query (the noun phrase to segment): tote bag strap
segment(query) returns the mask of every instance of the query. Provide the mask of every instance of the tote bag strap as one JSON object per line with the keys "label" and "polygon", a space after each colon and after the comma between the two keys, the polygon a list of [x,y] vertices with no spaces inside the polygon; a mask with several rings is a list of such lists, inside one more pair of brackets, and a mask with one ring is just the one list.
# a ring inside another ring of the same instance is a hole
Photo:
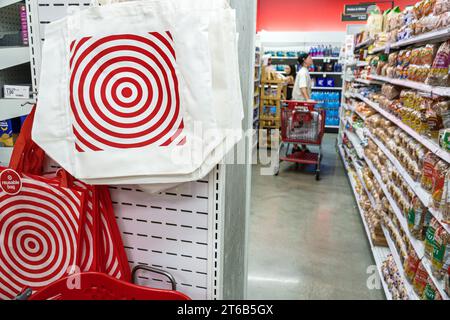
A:
{"label": "tote bag strap", "polygon": [[31,136],[36,106],[34,106],[24,122],[19,135],[15,143],[9,165],[9,168],[22,173],[40,175],[43,173],[43,166],[45,158],[45,153],[34,141],[33,143]]}

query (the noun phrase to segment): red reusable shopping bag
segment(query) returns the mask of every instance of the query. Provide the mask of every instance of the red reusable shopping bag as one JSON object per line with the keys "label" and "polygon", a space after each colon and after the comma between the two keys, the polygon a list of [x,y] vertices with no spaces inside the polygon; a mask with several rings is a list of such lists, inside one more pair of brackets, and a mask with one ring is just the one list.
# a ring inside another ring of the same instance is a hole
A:
{"label": "red reusable shopping bag", "polygon": [[54,185],[53,181],[37,176],[21,174],[9,168],[0,168],[0,299],[12,299],[26,288],[34,290],[44,287],[62,278],[73,271],[73,267],[79,265],[80,257],[80,233],[84,210],[84,193]]}
{"label": "red reusable shopping bag", "polygon": [[[103,272],[115,278],[126,281],[130,281],[131,273],[126,254],[123,245],[121,235],[116,222],[113,207],[108,188],[105,186],[92,186],[73,178],[65,170],[58,170],[58,175],[55,179],[54,183],[70,188],[76,187],[86,192],[86,196],[85,213],[81,235],[81,260],[80,271],[83,272],[93,271]],[[10,167],[18,168],[18,171],[25,173],[31,173],[41,175],[43,174],[43,165],[45,158],[45,154],[41,148],[31,140],[31,132],[34,119],[35,107],[26,120],[21,130],[21,133],[16,143],[10,165]],[[23,161],[25,157],[28,161]]]}

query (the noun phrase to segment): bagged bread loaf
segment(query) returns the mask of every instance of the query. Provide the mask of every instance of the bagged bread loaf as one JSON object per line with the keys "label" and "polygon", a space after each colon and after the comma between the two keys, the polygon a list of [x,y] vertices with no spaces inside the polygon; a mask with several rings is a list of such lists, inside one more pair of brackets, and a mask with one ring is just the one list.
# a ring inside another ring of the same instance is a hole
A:
{"label": "bagged bread loaf", "polygon": [[448,77],[450,58],[450,40],[443,43],[440,47],[437,53],[432,66],[429,73],[426,83],[430,85],[437,86],[448,86],[449,82],[449,75]]}

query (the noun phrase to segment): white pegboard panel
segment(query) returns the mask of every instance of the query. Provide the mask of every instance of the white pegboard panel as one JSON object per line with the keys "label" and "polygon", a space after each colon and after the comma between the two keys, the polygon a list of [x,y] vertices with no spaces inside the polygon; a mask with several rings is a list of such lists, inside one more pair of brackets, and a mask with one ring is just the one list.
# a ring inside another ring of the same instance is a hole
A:
{"label": "white pegboard panel", "polygon": [[38,3],[38,7],[40,30],[41,40],[44,40],[45,25],[51,22],[62,18],[67,15],[67,11],[69,7],[90,7],[90,1],[84,1],[62,0],[39,0]]}
{"label": "white pegboard panel", "polygon": [[[117,221],[123,236],[124,244],[131,267],[140,264],[150,264],[155,267],[163,268],[173,274],[178,283],[178,289],[195,299],[207,299],[208,281],[208,268],[209,252],[208,248],[209,228],[209,219],[213,217],[208,214],[209,208],[208,187],[208,182],[192,182],[180,187],[186,192],[189,188],[190,193],[182,193],[175,189],[151,196],[131,186],[115,186],[110,188]],[[141,278],[140,284],[158,286],[163,283],[167,289],[169,285],[165,278],[150,275],[150,279]],[[152,279],[165,280],[155,283]]]}
{"label": "white pegboard panel", "polygon": [[[223,187],[220,186],[224,168],[217,166],[208,176],[201,180],[181,184],[175,188],[154,194],[145,193],[137,186],[129,185],[113,186],[109,187],[117,223],[121,232],[125,249],[131,269],[137,265],[147,265],[163,269],[172,274],[177,282],[177,289],[191,298],[202,300],[220,298],[220,229],[222,225],[220,219],[221,203]],[[138,277],[140,285],[158,288],[170,289],[170,282],[163,276],[156,274],[139,273]],[[45,173],[56,172],[60,167],[52,159],[47,159],[45,166]]]}

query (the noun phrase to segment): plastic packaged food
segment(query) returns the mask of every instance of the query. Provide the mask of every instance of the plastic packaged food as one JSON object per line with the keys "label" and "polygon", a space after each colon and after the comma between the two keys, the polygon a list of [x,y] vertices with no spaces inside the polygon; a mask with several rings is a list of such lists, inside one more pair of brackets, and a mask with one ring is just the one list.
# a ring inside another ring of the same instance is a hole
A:
{"label": "plastic packaged food", "polygon": [[450,129],[447,128],[447,129],[440,130],[439,135],[439,144],[441,148],[449,152],[450,150]]}
{"label": "plastic packaged food", "polygon": [[408,227],[411,233],[414,237],[418,239],[423,240],[423,227],[427,210],[426,206],[424,206],[418,197],[414,197],[411,205],[408,211],[407,217]]}
{"label": "plastic packaged food", "polygon": [[414,289],[419,296],[421,297],[428,282],[428,278],[429,278],[428,274],[422,262],[420,262],[417,268],[413,281],[413,285]]}
{"label": "plastic packaged food", "polygon": [[436,165],[434,169],[433,176],[433,180],[432,184],[433,184],[431,195],[432,193],[432,204],[434,209],[438,210],[442,199],[444,186],[446,177],[448,172],[449,172],[448,167],[448,165],[443,161],[439,161]]}
{"label": "plastic packaged food", "polygon": [[442,298],[439,292],[431,279],[428,279],[422,295],[421,298],[423,300],[442,300]]}
{"label": "plastic packaged food", "polygon": [[426,83],[430,85],[437,86],[448,86],[449,82],[449,75],[448,77],[450,58],[450,41],[445,41],[440,47],[437,53],[432,66],[429,73]]}
{"label": "plastic packaged food", "polygon": [[450,242],[449,235],[441,225],[436,231],[434,237],[435,244],[435,248],[433,252],[432,265],[433,274],[439,279],[442,279],[445,273],[449,266],[450,262]]}
{"label": "plastic packaged food", "polygon": [[430,259],[432,259],[435,243],[434,244],[435,239],[434,238],[436,230],[440,227],[440,225],[437,219],[433,217],[431,220],[429,225],[426,231],[425,242],[425,255]]}
{"label": "plastic packaged food", "polygon": [[423,163],[423,170],[421,180],[421,186],[426,190],[430,192],[431,192],[433,185],[433,178],[434,168],[436,164],[438,161],[437,157],[431,152],[428,152],[425,156]]}
{"label": "plastic packaged food", "polygon": [[433,13],[435,15],[439,15],[446,12],[450,11],[450,2],[447,0],[436,0]]}
{"label": "plastic packaged food", "polygon": [[405,274],[407,279],[412,282],[416,273],[418,266],[419,266],[420,260],[417,255],[414,249],[410,249],[408,253],[407,259],[405,260],[404,264],[404,268]]}
{"label": "plastic packaged food", "polygon": [[429,103],[425,114],[428,127],[427,134],[430,138],[437,140],[439,135],[439,131],[444,128],[443,120],[441,115],[441,111],[438,104],[434,103],[436,104]]}
{"label": "plastic packaged food", "polygon": [[445,290],[448,296],[449,294],[450,296],[450,266],[445,274],[444,278]]}

